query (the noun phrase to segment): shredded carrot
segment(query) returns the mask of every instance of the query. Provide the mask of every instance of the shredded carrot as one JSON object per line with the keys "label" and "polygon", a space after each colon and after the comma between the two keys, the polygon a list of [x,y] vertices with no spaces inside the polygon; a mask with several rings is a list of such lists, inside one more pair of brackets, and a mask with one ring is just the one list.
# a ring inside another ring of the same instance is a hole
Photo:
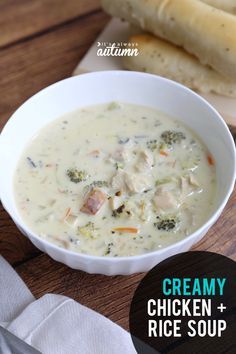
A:
{"label": "shredded carrot", "polygon": [[169,154],[163,150],[160,150],[160,155],[168,157],[166,156],[169,156]]}
{"label": "shredded carrot", "polygon": [[138,233],[139,230],[137,228],[133,227],[119,227],[112,229],[115,231],[121,232],[134,233]]}
{"label": "shredded carrot", "polygon": [[214,164],[214,160],[212,156],[211,155],[207,155],[208,164],[212,166],[214,166],[215,162]]}
{"label": "shredded carrot", "polygon": [[70,216],[71,212],[71,208],[68,208],[66,211],[65,215],[62,220],[64,221]]}

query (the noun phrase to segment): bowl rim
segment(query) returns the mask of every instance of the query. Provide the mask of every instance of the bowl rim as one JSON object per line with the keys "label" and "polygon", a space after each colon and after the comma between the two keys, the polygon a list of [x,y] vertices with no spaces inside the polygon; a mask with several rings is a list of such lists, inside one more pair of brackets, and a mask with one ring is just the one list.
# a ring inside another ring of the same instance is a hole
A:
{"label": "bowl rim", "polygon": [[195,231],[184,238],[168,246],[139,255],[129,256],[97,256],[73,251],[57,245],[39,236],[28,227],[18,212],[16,212],[17,219],[13,217],[10,208],[5,206],[2,200],[2,190],[0,184],[0,199],[4,208],[16,224],[28,235],[40,243],[47,245],[47,248],[51,248],[58,252],[63,253],[68,256],[77,257],[86,261],[96,261],[105,263],[144,260],[150,257],[154,257],[166,252],[170,251],[176,247],[180,247],[185,244],[187,240],[194,240],[199,235],[211,227],[223,210],[233,190],[236,176],[236,152],[233,138],[226,123],[223,119],[218,111],[205,99],[195,92],[180,83],[174,81],[157,75],[135,71],[115,70],[103,70],[105,71],[100,71],[85,73],[64,79],[50,85],[39,91],[22,103],[12,114],[4,126],[0,134],[0,147],[1,145],[1,137],[5,132],[9,124],[11,124],[17,115],[18,111],[28,104],[28,102],[35,99],[39,96],[45,94],[48,90],[52,90],[56,87],[61,86],[66,82],[71,81],[78,80],[83,77],[110,75],[115,76],[132,77],[148,78],[161,81],[178,88],[183,91],[194,96],[205,105],[207,109],[212,111],[216,117],[221,123],[222,127],[227,135],[227,139],[232,149],[234,156],[233,165],[233,172],[230,183],[225,194],[222,201],[211,216],[207,219],[205,223]]}

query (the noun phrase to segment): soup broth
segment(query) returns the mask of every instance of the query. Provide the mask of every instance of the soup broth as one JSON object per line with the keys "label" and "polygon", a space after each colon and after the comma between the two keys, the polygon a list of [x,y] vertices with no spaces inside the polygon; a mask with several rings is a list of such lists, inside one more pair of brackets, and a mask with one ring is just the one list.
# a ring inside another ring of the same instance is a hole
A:
{"label": "soup broth", "polygon": [[152,108],[124,103],[114,102],[106,104],[84,108],[68,114],[54,121],[40,130],[25,149],[19,161],[15,175],[15,196],[20,214],[31,230],[41,237],[59,246],[81,253],[100,256],[127,256],[138,255],[165,247],[186,237],[204,224],[212,210],[214,203],[216,180],[214,161],[203,142],[185,125]]}

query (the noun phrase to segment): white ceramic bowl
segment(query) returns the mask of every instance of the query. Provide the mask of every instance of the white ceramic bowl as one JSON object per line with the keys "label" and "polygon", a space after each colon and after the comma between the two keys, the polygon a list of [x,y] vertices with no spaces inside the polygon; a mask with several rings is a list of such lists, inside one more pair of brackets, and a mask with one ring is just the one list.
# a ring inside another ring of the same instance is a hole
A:
{"label": "white ceramic bowl", "polygon": [[[108,275],[127,274],[147,271],[166,258],[175,254],[186,251],[202,238],[219,217],[233,189],[235,177],[235,149],[233,140],[227,127],[220,115],[206,101],[190,90],[179,84],[157,76],[141,73],[121,71],[106,71],[86,74],[61,81],[39,92],[23,104],[12,116],[2,131],[0,138],[0,196],[3,206],[11,216],[17,226],[32,242],[36,247],[45,252],[54,259],[76,269],[80,269],[90,273],[99,273]],[[217,201],[212,214],[204,225],[188,237],[168,247],[139,256],[125,257],[96,257],[72,252],[52,244],[39,237],[30,230],[20,216],[16,207],[13,190],[13,177],[17,162],[26,144],[44,125],[58,117],[77,108],[97,104],[104,103],[115,100],[154,107],[184,122],[196,132],[206,144],[215,160],[218,184]]]}

